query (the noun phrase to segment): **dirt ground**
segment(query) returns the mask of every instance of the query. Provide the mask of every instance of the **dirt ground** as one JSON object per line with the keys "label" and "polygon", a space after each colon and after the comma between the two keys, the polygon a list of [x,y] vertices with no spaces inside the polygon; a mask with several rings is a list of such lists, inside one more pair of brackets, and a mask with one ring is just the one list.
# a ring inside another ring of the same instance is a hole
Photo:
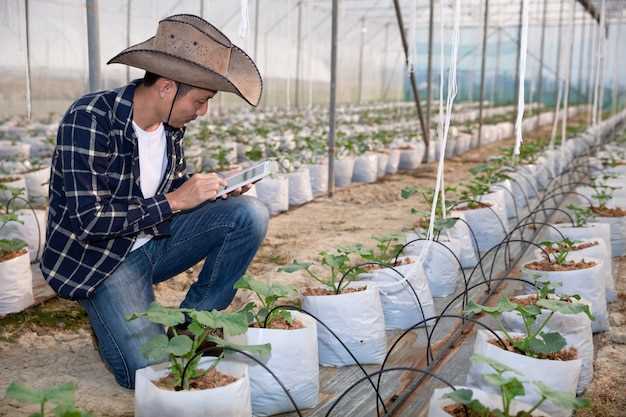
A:
{"label": "dirt ground", "polygon": [[[118,387],[110,373],[105,369],[91,343],[85,314],[76,303],[55,299],[21,314],[0,320],[0,395],[0,416],[21,417],[37,410],[3,398],[5,389],[11,381],[17,381],[37,388],[71,381],[78,385],[77,405],[99,417],[133,416],[133,392]],[[400,189],[410,185],[434,186],[434,164],[420,167],[415,173],[390,176],[375,184],[359,185],[338,191],[333,199],[322,198],[271,219],[267,238],[248,271],[256,277],[301,286],[309,283],[303,275],[276,273],[277,268],[294,260],[313,260],[320,251],[334,248],[340,244],[362,243],[371,245],[370,236],[400,231],[413,221],[410,211],[411,207],[421,207],[417,198],[405,200],[400,197]],[[594,413],[583,415],[620,416],[626,408],[626,344],[626,262],[620,270],[619,288],[622,293],[619,303],[612,307],[613,328],[609,334],[600,338],[597,353],[596,381],[589,393],[595,402]],[[466,153],[463,157],[446,162],[446,183],[453,184],[465,179],[469,168],[509,143],[502,142]],[[157,287],[158,300],[167,305],[177,305],[201,268],[197,266]],[[235,305],[239,305],[247,299],[247,294],[238,294]]]}

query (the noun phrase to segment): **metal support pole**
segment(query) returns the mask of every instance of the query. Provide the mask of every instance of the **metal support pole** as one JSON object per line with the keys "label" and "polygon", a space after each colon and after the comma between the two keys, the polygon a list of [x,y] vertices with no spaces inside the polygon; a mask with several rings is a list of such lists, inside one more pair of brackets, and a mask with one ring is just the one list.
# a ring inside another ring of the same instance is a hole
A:
{"label": "metal support pole", "polygon": [[[556,89],[554,95],[555,93],[555,103],[558,97],[559,86],[561,75],[561,67],[560,63],[561,51],[562,27],[563,14],[564,4],[564,0],[561,0],[560,5],[559,14],[559,18],[557,36],[557,42],[556,65],[556,81],[555,85]],[[556,118],[557,113],[555,110],[553,121],[557,119]]]}
{"label": "metal support pole", "polygon": [[296,57],[295,85],[295,106],[298,110],[300,102],[300,87],[301,81],[300,77],[301,57],[301,45],[302,35],[301,31],[302,25],[302,0],[297,5],[298,9],[297,32],[297,39],[296,46],[297,44]]}
{"label": "metal support pole", "polygon": [[[582,27],[582,31],[580,44],[581,48],[579,52],[579,57],[578,80],[578,96],[576,101],[579,105],[583,100],[583,94],[582,96],[583,88],[583,69],[585,50],[586,43],[585,41],[587,37],[587,24],[583,22]],[[583,20],[585,17],[585,13],[583,9]]]}
{"label": "metal support pole", "polygon": [[489,4],[489,0],[485,0],[484,20],[483,25],[482,53],[481,62],[481,73],[480,88],[479,119],[478,142],[478,146],[481,147],[482,136],[484,96],[485,73],[486,67],[487,34],[488,28]]}
{"label": "metal support pole", "polygon": [[497,34],[496,47],[496,61],[495,65],[494,84],[493,99],[494,107],[499,99],[499,83],[498,83],[500,75],[501,48],[501,39],[502,31],[498,30]]}
{"label": "metal support pole", "polygon": [[255,5],[255,20],[254,47],[254,60],[258,62],[258,46],[259,30],[260,0],[256,0]]}
{"label": "metal support pole", "polygon": [[386,75],[387,71],[387,65],[389,45],[389,27],[390,23],[385,23],[385,36],[383,54],[382,76],[381,77],[381,100],[385,101],[385,81],[387,77]]}
{"label": "metal support pole", "polygon": [[[516,67],[515,90],[515,99],[514,103],[518,103],[519,99],[520,90],[519,86],[520,78],[520,69],[521,47],[521,43],[523,20],[524,1],[528,0],[521,0],[520,5],[519,20],[519,24],[517,42],[517,50]],[[517,115],[514,116],[517,117]]]}
{"label": "metal support pole", "polygon": [[359,62],[358,69],[358,97],[357,101],[360,105],[362,101],[363,77],[363,59],[365,38],[365,34],[366,30],[364,17],[361,17],[360,20],[361,27],[360,42]]}
{"label": "metal support pole", "polygon": [[[425,145],[425,150],[424,157],[428,160],[430,139],[429,133],[426,129],[417,87],[415,72],[411,70],[410,77],[411,85],[418,116],[423,136],[423,140]],[[405,57],[405,63],[408,68],[408,45],[407,41],[400,7],[399,0],[394,0],[394,5],[403,49]]]}
{"label": "metal support pole", "polygon": [[[126,32],[126,46],[129,47],[130,45],[131,22],[131,0],[127,0],[126,21],[127,25]],[[130,81],[130,66],[126,65],[126,82],[129,83]],[[203,5],[203,1],[201,1],[201,6]],[[202,17],[202,13],[201,11],[201,15]]]}
{"label": "metal support pole", "polygon": [[427,90],[427,97],[426,120],[426,128],[430,135],[431,129],[431,123],[432,101],[432,60],[433,48],[434,26],[434,0],[429,0],[429,21],[428,44]]}
{"label": "metal support pole", "polygon": [[338,0],[332,0],[332,25],[331,42],[330,93],[329,116],[328,156],[328,193],[329,197],[333,196],[335,187],[334,176],[335,139],[336,115],[336,95],[337,73],[337,45],[338,23]]}
{"label": "metal support pole", "polygon": [[87,33],[88,37],[89,78],[89,92],[98,91],[101,87],[100,56],[99,33],[99,15],[98,0],[86,0]]}
{"label": "metal support pole", "polygon": [[[544,0],[543,4],[542,27],[541,31],[540,48],[540,58],[538,80],[537,94],[540,107],[543,107],[543,71],[545,50],[544,46],[545,40],[547,13],[548,0]],[[540,117],[537,117],[537,121],[536,128],[539,128]]]}
{"label": "metal support pole", "polygon": [[25,27],[26,49],[26,99],[27,117],[29,121],[32,116],[32,87],[31,70],[30,47],[30,39],[29,22],[30,18],[29,11],[29,0],[25,0]]}
{"label": "metal support pole", "polygon": [[621,20],[617,22],[617,30],[615,36],[615,47],[613,57],[613,71],[612,100],[613,114],[616,114],[618,110],[618,106],[617,102],[618,96],[618,65],[619,59],[621,55],[620,50],[619,38],[621,37],[622,24]]}

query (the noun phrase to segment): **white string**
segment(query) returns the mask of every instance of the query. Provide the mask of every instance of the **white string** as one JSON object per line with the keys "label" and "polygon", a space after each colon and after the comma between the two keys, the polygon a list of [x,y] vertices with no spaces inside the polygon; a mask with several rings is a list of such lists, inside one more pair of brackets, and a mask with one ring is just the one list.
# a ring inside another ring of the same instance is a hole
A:
{"label": "white string", "polygon": [[601,65],[603,58],[602,53],[604,37],[605,11],[605,0],[602,0],[601,6],[600,23],[597,29],[598,33],[597,34],[597,46],[598,46],[595,60],[596,66],[595,76],[594,83],[594,98],[592,110],[593,114],[592,119],[592,123],[593,125],[597,124],[598,120],[599,88]]}
{"label": "white string", "polygon": [[[427,239],[432,240],[434,232],[435,215],[439,194],[442,188],[443,184],[444,167],[445,153],[452,114],[452,108],[457,92],[457,68],[458,54],[460,39],[460,0],[455,0],[455,7],[454,25],[453,40],[453,45],[450,57],[450,65],[448,73],[448,89],[446,102],[445,117],[443,124],[439,130],[440,151],[435,189],[432,202],[430,220]],[[442,95],[443,76],[440,74],[440,94]],[[441,19],[443,22],[443,8],[442,13]],[[443,38],[443,29],[441,35]],[[443,97],[440,97],[441,102]],[[443,49],[443,42],[441,46]]]}
{"label": "white string", "polygon": [[417,12],[418,0],[415,0],[415,4],[413,4],[411,8],[410,25],[409,29],[410,33],[410,40],[409,51],[407,61],[408,66],[407,70],[411,73],[415,72],[416,59],[417,51]]}
{"label": "white string", "polygon": [[249,0],[241,0],[241,17],[239,29],[239,35],[243,40],[247,37],[249,29]]}
{"label": "white string", "polygon": [[516,136],[515,144],[513,153],[514,157],[518,156],[520,152],[520,148],[523,141],[522,123],[523,119],[525,102],[525,92],[524,90],[527,54],[528,34],[528,0],[522,0],[522,27],[520,43],[519,74],[518,96],[517,113],[517,117],[515,126]]}
{"label": "white string", "polygon": [[[444,11],[443,0],[441,0],[440,3],[440,78],[439,101],[439,110],[438,119],[439,121],[437,134],[439,139],[442,136],[444,127],[444,107],[443,94],[444,90],[443,86],[444,78],[445,52],[445,47],[444,49],[445,42],[444,35],[445,31],[444,16]],[[445,187],[443,175],[440,181],[441,195],[442,217],[447,219],[447,213],[445,201]]]}
{"label": "white string", "polygon": [[569,93],[571,80],[572,58],[574,50],[575,10],[576,4],[576,0],[572,0],[570,19],[569,50],[567,60],[567,66],[565,84],[565,88],[563,108],[562,128],[561,137],[561,156],[564,157],[567,127],[568,115]]}

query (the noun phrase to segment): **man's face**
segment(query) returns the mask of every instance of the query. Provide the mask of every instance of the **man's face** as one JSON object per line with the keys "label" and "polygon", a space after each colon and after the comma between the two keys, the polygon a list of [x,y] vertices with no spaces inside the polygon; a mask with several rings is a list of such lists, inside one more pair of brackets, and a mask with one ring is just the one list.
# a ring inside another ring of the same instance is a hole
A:
{"label": "man's face", "polygon": [[[216,95],[216,91],[207,90],[196,88],[192,88],[191,90],[182,95],[178,95],[174,104],[170,118],[169,125],[176,128],[181,128],[185,125],[198,117],[207,113],[208,107],[208,101]],[[165,118],[167,118],[171,104],[171,100],[167,101],[168,103]]]}

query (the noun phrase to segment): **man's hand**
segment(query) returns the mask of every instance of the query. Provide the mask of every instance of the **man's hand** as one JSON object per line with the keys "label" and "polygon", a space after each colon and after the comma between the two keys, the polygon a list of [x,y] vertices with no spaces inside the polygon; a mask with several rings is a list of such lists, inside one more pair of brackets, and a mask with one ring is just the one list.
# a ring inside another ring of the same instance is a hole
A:
{"label": "man's hand", "polygon": [[220,188],[227,184],[219,175],[212,173],[208,174],[198,173],[192,176],[186,181],[176,190],[165,195],[172,210],[175,211],[191,209],[203,203],[208,200],[214,200]]}
{"label": "man's hand", "polygon": [[[221,197],[224,199],[228,198],[230,196],[238,196],[247,192],[251,189],[252,185],[247,185],[237,189]],[[221,173],[224,178],[231,176],[243,170],[240,165],[231,165],[228,170]]]}

